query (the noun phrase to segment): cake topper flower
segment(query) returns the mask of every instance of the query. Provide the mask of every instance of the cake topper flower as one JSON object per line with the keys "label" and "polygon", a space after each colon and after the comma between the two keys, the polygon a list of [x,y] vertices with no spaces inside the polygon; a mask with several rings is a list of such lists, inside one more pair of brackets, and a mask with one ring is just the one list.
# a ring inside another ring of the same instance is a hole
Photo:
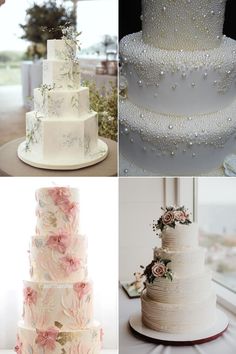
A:
{"label": "cake topper flower", "polygon": [[189,225],[191,222],[189,218],[190,216],[189,212],[184,206],[178,207],[176,207],[170,206],[165,208],[161,208],[164,212],[162,216],[156,221],[154,219],[153,224],[153,231],[159,236],[159,232],[164,230],[164,229],[168,227],[175,228],[177,223],[184,225]]}
{"label": "cake topper flower", "polygon": [[145,269],[143,268],[145,267],[141,266],[144,270],[143,274],[146,278],[146,279],[149,283],[153,283],[155,279],[162,278],[162,277],[168,279],[172,281],[173,279],[173,274],[171,270],[168,266],[168,265],[171,261],[167,259],[156,258],[156,259],[151,262]]}

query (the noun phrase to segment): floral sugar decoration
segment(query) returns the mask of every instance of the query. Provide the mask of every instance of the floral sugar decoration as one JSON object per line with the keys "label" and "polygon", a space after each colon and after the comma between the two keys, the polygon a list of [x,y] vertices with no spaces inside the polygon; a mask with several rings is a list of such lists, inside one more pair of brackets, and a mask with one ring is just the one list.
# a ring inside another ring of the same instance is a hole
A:
{"label": "floral sugar decoration", "polygon": [[[153,283],[155,279],[161,278],[165,278],[171,280],[172,282],[173,278],[173,274],[171,270],[168,266],[168,265],[171,261],[167,259],[164,259],[158,258],[154,260],[144,269],[143,275],[147,278],[146,279],[149,283]],[[144,268],[142,265],[141,268]]]}
{"label": "floral sugar decoration", "polygon": [[153,221],[153,230],[157,235],[167,227],[175,228],[177,223],[184,225],[188,225],[191,223],[190,218],[189,220],[190,214],[189,212],[184,206],[178,207],[169,206],[171,207],[161,208],[164,212],[164,213],[157,221]]}

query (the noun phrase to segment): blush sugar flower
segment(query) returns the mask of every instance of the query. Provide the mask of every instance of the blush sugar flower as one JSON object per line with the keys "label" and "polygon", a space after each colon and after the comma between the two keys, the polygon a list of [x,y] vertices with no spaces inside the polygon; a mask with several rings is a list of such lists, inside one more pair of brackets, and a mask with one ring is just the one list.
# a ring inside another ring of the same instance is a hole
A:
{"label": "blush sugar flower", "polygon": [[81,299],[87,294],[91,291],[91,287],[89,283],[77,282],[79,283],[74,284],[74,290],[77,294],[79,298],[80,299]]}
{"label": "blush sugar flower", "polygon": [[63,230],[59,230],[57,234],[53,234],[49,236],[47,241],[46,244],[49,247],[61,253],[65,253],[68,247],[70,242],[70,238],[68,233],[67,232]]}
{"label": "blush sugar flower", "polygon": [[15,344],[14,351],[18,354],[22,354],[22,349],[23,345],[21,341],[20,340],[19,335],[17,335],[16,346]]}
{"label": "blush sugar flower", "polygon": [[77,271],[81,265],[81,263],[80,259],[72,256],[66,255],[68,256],[63,257],[60,259],[61,263],[61,265],[67,275],[68,275],[73,272]]}
{"label": "blush sugar flower", "polygon": [[37,292],[33,289],[29,287],[25,287],[23,292],[24,298],[24,303],[28,305],[34,304],[35,305],[37,301]]}
{"label": "blush sugar flower", "polygon": [[152,274],[156,277],[163,277],[166,272],[166,267],[163,263],[159,262],[156,262],[152,267]]}
{"label": "blush sugar flower", "polygon": [[41,331],[37,329],[36,330],[37,336],[35,340],[35,342],[38,346],[46,349],[49,351],[51,351],[55,350],[57,337],[59,333],[60,332],[56,329],[54,328],[50,328],[46,331]]}
{"label": "blush sugar flower", "polygon": [[57,187],[49,189],[48,193],[53,200],[55,204],[56,205],[60,205],[65,203],[68,202],[70,195],[70,190],[68,188],[62,187]]}

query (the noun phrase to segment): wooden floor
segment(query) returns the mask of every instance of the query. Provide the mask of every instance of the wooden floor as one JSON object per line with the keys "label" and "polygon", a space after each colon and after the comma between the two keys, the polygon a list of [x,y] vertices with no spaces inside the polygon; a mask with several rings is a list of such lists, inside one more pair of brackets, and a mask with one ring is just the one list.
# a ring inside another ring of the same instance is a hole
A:
{"label": "wooden floor", "polygon": [[22,99],[22,89],[20,85],[18,86],[0,86],[0,146],[7,142],[25,135],[25,115],[26,111],[23,106]]}

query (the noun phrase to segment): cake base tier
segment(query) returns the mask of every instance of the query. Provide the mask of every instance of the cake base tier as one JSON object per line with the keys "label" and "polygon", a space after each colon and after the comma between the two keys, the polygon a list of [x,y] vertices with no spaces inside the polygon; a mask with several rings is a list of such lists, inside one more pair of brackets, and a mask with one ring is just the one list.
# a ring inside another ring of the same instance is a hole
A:
{"label": "cake base tier", "polygon": [[213,326],[208,329],[198,333],[186,334],[172,334],[163,332],[159,332],[150,329],[143,324],[140,312],[131,316],[129,320],[130,326],[134,334],[141,336],[141,339],[152,342],[157,343],[161,343],[165,345],[174,345],[178,346],[199,344],[211,341],[216,339],[222,335],[226,331],[228,327],[229,321],[226,315],[221,310],[216,310],[216,320]]}
{"label": "cake base tier", "polygon": [[233,152],[236,148],[236,101],[224,110],[209,115],[179,116],[163,115],[148,111],[133,104],[128,100],[121,100],[120,107],[120,151],[123,156],[140,168],[157,173],[161,175],[173,175],[177,176],[198,175],[215,169],[222,165],[225,157]]}
{"label": "cake base tier", "polygon": [[60,354],[64,353],[69,354],[88,353],[99,354],[101,349],[102,335],[102,329],[99,323],[94,321],[88,328],[84,329],[80,329],[73,331],[63,331],[58,329],[60,328],[54,327],[56,333],[50,336],[49,334],[49,339],[44,339],[47,337],[47,333],[38,329],[28,328],[24,326],[23,322],[20,322],[18,326],[18,346],[21,345],[21,350],[22,354],[33,353],[42,354],[40,353]]}
{"label": "cake base tier", "polygon": [[84,168],[98,163],[102,161],[107,157],[108,153],[108,147],[106,143],[99,139],[98,138],[97,146],[97,150],[83,159],[78,159],[78,161],[71,162],[65,161],[55,162],[39,156],[32,152],[26,151],[26,143],[25,141],[20,144],[17,152],[20,159],[25,163],[38,168],[53,170],[74,170]]}

